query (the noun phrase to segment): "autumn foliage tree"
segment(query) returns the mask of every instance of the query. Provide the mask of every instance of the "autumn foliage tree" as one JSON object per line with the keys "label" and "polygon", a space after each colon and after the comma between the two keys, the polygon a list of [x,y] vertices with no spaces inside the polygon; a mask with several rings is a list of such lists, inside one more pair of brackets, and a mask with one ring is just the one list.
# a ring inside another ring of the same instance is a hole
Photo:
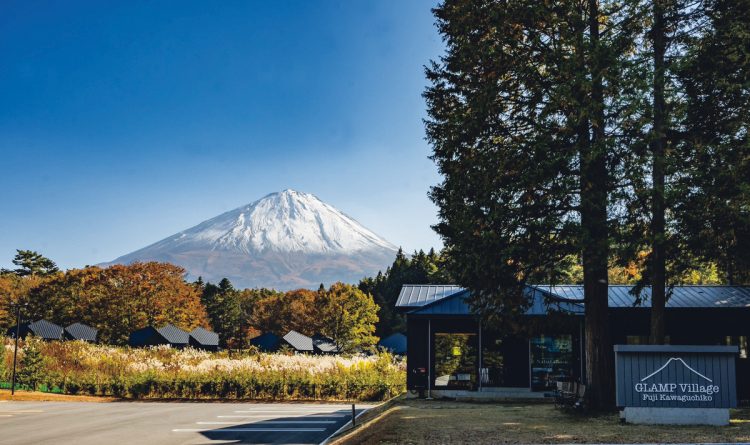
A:
{"label": "autumn foliage tree", "polygon": [[148,262],[112,266],[108,268],[92,267],[73,269],[49,277],[19,297],[27,303],[26,318],[34,320],[44,318],[62,325],[79,322],[89,325],[99,330],[99,340],[106,343],[124,344],[127,340],[130,332],[148,325],[158,326],[169,323],[188,330],[198,326],[208,326],[206,314],[197,289],[184,281],[185,271],[180,267],[165,263]]}
{"label": "autumn foliage tree", "polygon": [[258,332],[272,332],[282,336],[292,329],[310,336],[317,333],[330,337],[345,351],[371,347],[379,340],[375,335],[375,325],[378,320],[378,308],[371,295],[362,291],[355,286],[336,282],[327,289],[322,288],[317,291],[302,289],[293,290],[285,293],[273,292],[255,301],[251,318],[251,324]]}

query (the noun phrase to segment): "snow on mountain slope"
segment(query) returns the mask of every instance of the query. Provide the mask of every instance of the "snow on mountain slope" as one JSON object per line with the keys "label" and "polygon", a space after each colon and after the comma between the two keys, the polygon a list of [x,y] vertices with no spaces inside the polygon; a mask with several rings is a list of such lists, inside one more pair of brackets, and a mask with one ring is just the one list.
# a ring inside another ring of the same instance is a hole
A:
{"label": "snow on mountain slope", "polygon": [[298,287],[315,287],[322,282],[328,284],[334,281],[354,282],[366,275],[373,274],[389,265],[395,255],[396,247],[332,206],[323,202],[313,195],[292,190],[270,194],[251,204],[227,212],[137,251],[118,258],[109,264],[125,264],[137,261],[167,261],[185,267],[191,277],[203,276],[204,280],[216,281],[227,276],[238,287],[274,287],[278,289],[288,289]]}

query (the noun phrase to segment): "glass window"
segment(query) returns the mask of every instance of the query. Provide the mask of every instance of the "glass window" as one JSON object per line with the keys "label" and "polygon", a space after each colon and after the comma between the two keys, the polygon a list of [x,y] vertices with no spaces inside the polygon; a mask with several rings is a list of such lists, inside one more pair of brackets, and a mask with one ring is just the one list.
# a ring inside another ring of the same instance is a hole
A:
{"label": "glass window", "polygon": [[450,389],[474,389],[477,381],[477,335],[472,333],[435,333],[434,338],[435,362],[435,373],[434,386],[443,387]]}
{"label": "glass window", "polygon": [[482,354],[482,367],[480,371],[481,385],[488,387],[501,387],[507,385],[505,377],[504,358],[504,345],[503,339],[488,339],[483,337]]}
{"label": "glass window", "polygon": [[572,372],[575,361],[573,351],[572,335],[560,335],[548,336],[542,335],[534,337],[530,340],[531,364],[531,386],[532,390],[541,390],[554,389],[558,380],[570,380],[572,377]]}
{"label": "glass window", "polygon": [[739,358],[744,359],[748,359],[748,341],[746,336],[726,336],[726,340],[725,345],[735,345],[739,347]]}

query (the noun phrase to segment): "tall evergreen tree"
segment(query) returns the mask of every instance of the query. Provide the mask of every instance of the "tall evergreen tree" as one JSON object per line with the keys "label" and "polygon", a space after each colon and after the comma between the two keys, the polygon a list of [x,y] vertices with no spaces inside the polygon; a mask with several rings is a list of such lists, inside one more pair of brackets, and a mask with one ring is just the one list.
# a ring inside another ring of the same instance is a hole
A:
{"label": "tall evergreen tree", "polygon": [[217,286],[210,283],[206,283],[201,296],[201,300],[206,309],[210,324],[214,331],[219,334],[220,341],[222,346],[239,347],[243,345],[243,313],[240,298],[240,292],[236,290],[227,278],[223,278]]}
{"label": "tall evergreen tree", "polygon": [[683,172],[675,180],[676,194],[680,197],[674,208],[676,231],[684,248],[699,260],[716,264],[728,284],[750,284],[750,137],[750,28],[750,0],[711,0],[701,3],[706,26],[687,35],[687,53],[675,70],[676,78],[684,93],[684,105],[677,149],[682,160]]}
{"label": "tall evergreen tree", "polygon": [[637,24],[630,3],[588,1],[576,2],[473,1],[447,0],[435,10],[437,25],[447,45],[447,54],[425,70],[431,85],[425,93],[428,107],[427,136],[433,147],[433,157],[443,176],[443,182],[431,190],[431,197],[439,208],[440,221],[435,228],[445,241],[448,265],[460,284],[473,290],[472,304],[487,321],[515,326],[529,304],[522,290],[526,282],[559,282],[570,257],[581,255],[586,307],[586,349],[590,404],[594,409],[609,407],[613,402],[612,354],[607,321],[607,268],[609,256],[608,203],[613,184],[611,172],[619,167],[623,146],[612,126],[629,111],[619,104],[624,85],[622,66],[633,49]]}

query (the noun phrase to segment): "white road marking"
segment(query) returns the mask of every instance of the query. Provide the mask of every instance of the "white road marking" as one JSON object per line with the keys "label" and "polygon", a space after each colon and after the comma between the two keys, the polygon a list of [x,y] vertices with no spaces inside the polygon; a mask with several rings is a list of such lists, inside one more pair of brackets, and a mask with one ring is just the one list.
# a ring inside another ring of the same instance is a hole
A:
{"label": "white road marking", "polygon": [[219,433],[242,432],[323,432],[327,430],[324,428],[227,428],[221,429],[201,428],[199,429],[173,429],[172,432],[206,432]]}
{"label": "white road marking", "polygon": [[313,414],[318,414],[335,413],[345,411],[340,409],[332,411],[310,410],[305,411],[295,410],[237,410],[233,412],[238,413],[258,413],[256,414],[265,413],[271,413],[275,414],[280,413],[289,413],[303,415],[312,413]]}
{"label": "white road marking", "polygon": [[[244,415],[224,416],[215,416],[221,418],[233,417],[244,418],[266,417],[275,418],[280,416],[277,414],[242,414]],[[321,413],[317,414],[300,414],[301,416],[310,417],[351,417],[351,415],[341,414],[328,414]],[[293,416],[284,416],[287,417],[295,417]]]}
{"label": "white road marking", "polygon": [[[271,420],[269,421],[263,420],[261,421],[250,422],[250,423],[263,425],[264,424],[329,424],[338,423],[335,421],[295,421],[285,420],[275,421]],[[248,423],[247,421],[236,421],[202,421],[196,422],[196,424],[211,425],[215,425],[228,424],[232,425],[240,423],[241,424]]]}

